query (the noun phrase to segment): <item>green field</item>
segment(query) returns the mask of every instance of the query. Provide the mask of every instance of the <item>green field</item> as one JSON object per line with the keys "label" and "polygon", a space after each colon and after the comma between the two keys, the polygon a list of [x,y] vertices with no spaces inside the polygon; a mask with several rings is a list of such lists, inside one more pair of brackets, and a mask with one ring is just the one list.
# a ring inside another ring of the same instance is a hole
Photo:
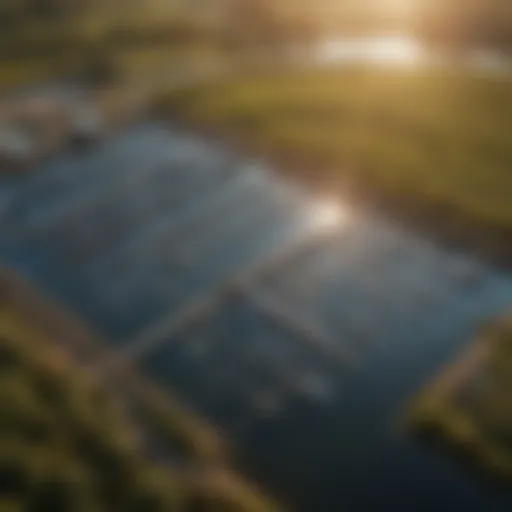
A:
{"label": "green field", "polygon": [[458,71],[411,68],[354,68],[300,71],[269,75],[234,78],[219,84],[210,84],[190,90],[164,93],[158,103],[160,109],[210,132],[231,135],[233,140],[256,152],[273,157],[289,171],[328,185],[329,189],[351,185],[364,192],[370,191],[396,205],[404,206],[408,213],[425,213],[438,220],[438,224],[477,234],[480,243],[499,244],[504,251],[511,248],[505,241],[512,238],[512,147],[509,136],[512,125],[512,89],[508,81],[473,76]]}
{"label": "green field", "polygon": [[30,83],[67,77],[86,78],[91,75],[95,75],[98,68],[107,69],[113,78],[138,75],[141,79],[167,70],[172,71],[172,66],[176,61],[181,65],[197,59],[208,62],[210,54],[208,29],[202,27],[199,19],[176,12],[174,8],[157,2],[138,2],[126,10],[123,2],[107,2],[105,6],[84,2],[83,9],[52,16],[37,16],[29,9],[21,10],[14,22],[3,26],[0,19],[0,92]]}
{"label": "green field", "polygon": [[512,479],[512,322],[509,316],[499,319],[480,333],[478,342],[469,353],[426,388],[413,402],[407,414],[407,420],[412,429],[433,440],[440,441],[465,459],[473,461],[477,467],[495,477],[499,477],[510,483]]}
{"label": "green field", "polygon": [[[2,476],[2,493],[0,510],[71,512],[121,511],[126,512],[160,512],[201,510],[216,512],[269,512],[276,509],[275,505],[241,479],[229,466],[224,447],[216,438],[215,433],[181,405],[174,397],[157,393],[131,370],[116,377],[114,388],[123,390],[121,395],[103,382],[97,373],[84,369],[81,363],[104,357],[101,348],[88,343],[80,332],[66,319],[50,305],[43,306],[21,281],[1,275],[2,299],[0,303],[0,472]],[[160,450],[166,450],[175,462],[169,467],[156,464],[148,458],[142,443],[144,431],[159,442]],[[143,422],[134,421],[134,412]],[[126,397],[130,398],[130,407],[126,407]]]}

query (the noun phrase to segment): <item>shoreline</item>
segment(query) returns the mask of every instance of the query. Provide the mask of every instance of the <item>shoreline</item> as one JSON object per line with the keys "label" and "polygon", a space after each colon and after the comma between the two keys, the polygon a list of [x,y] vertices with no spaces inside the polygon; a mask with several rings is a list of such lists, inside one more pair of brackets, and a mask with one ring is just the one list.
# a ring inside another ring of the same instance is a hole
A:
{"label": "shoreline", "polygon": [[[455,459],[467,464],[469,469],[490,482],[509,486],[512,482],[512,453],[507,453],[498,442],[481,429],[472,417],[471,412],[465,409],[459,400],[466,387],[471,385],[471,381],[482,372],[501,342],[484,330],[467,350],[453,362],[443,369],[432,379],[423,386],[419,393],[406,407],[404,422],[407,428],[420,439],[454,455]],[[506,314],[498,317],[495,322],[499,325],[507,316]]]}
{"label": "shoreline", "polygon": [[[214,427],[207,424],[198,418],[181,403],[174,395],[161,392],[133,367],[126,368],[121,372],[104,376],[100,374],[101,362],[105,361],[111,351],[107,343],[83,324],[78,317],[44,294],[15,271],[0,266],[0,304],[16,318],[23,320],[29,316],[32,322],[26,326],[28,332],[40,333],[45,343],[49,342],[58,346],[96,379],[112,384],[115,388],[119,387],[123,393],[131,397],[137,396],[143,406],[150,407],[149,403],[156,404],[162,415],[168,414],[172,417],[182,414],[184,423],[182,430],[176,432],[191,453],[212,461],[226,461],[227,450]],[[208,442],[201,444],[200,438]]]}
{"label": "shoreline", "polygon": [[512,271],[512,226],[493,226],[483,220],[470,221],[463,213],[452,208],[447,204],[429,205],[426,197],[422,200],[417,197],[406,197],[384,191],[377,186],[356,179],[353,172],[334,172],[335,167],[321,160],[277,150],[271,152],[259,150],[256,144],[250,142],[249,137],[235,135],[228,130],[189,122],[175,110],[167,115],[157,111],[156,115],[173,126],[191,135],[222,146],[237,156],[259,159],[269,163],[273,171],[310,190],[334,198],[342,198],[350,204],[355,204],[378,216],[385,216],[404,228],[451,250],[458,251],[468,251],[479,259],[505,271]]}
{"label": "shoreline", "polygon": [[15,336],[35,339],[36,343],[53,347],[60,350],[94,381],[98,381],[127,402],[141,415],[139,427],[148,429],[150,435],[154,435],[164,449],[192,463],[192,474],[204,472],[204,482],[211,482],[212,490],[216,489],[228,499],[247,507],[248,511],[257,512],[281,510],[273,498],[268,496],[258,483],[251,480],[237,467],[229,445],[218,429],[189,408],[175,392],[160,389],[136,368],[131,366],[113,374],[101,375],[97,370],[110,352],[107,343],[103,341],[74,315],[42,292],[14,270],[0,266],[0,320],[6,322],[6,330]]}

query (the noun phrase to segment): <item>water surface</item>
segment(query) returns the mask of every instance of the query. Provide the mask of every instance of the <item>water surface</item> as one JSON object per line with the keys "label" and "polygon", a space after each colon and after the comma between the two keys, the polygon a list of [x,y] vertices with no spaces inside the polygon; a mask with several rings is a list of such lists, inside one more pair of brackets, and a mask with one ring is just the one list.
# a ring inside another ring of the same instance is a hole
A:
{"label": "water surface", "polygon": [[[219,147],[154,122],[136,126],[88,151],[65,153],[30,173],[3,181],[0,187],[0,259],[29,278],[84,319],[118,350],[163,318],[178,314],[184,306],[242,274],[284,247],[296,247],[283,264],[272,266],[264,274],[254,276],[246,293],[221,299],[210,315],[182,332],[172,333],[140,357],[140,368],[164,387],[177,387],[190,403],[227,431],[234,441],[246,470],[303,511],[381,511],[391,507],[407,510],[455,510],[500,512],[512,509],[512,497],[475,480],[447,458],[409,440],[397,423],[403,406],[431,374],[466,347],[475,327],[512,304],[512,279],[467,254],[445,250],[391,222],[360,211],[356,205],[340,205],[348,216],[318,243],[296,244],[308,237],[316,201],[287,184],[259,162],[249,162]],[[296,327],[304,324],[317,326],[327,340],[356,359],[334,358]],[[268,309],[267,296],[285,316]]]}

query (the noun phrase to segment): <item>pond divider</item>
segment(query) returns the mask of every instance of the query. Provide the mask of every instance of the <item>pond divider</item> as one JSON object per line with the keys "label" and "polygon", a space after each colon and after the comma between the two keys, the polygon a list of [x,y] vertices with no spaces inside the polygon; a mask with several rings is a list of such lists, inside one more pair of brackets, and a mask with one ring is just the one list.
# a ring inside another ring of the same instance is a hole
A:
{"label": "pond divider", "polygon": [[[323,230],[314,231],[304,230],[288,244],[279,248],[271,255],[242,270],[213,289],[200,294],[176,311],[174,307],[169,312],[131,339],[127,341],[113,358],[102,363],[101,372],[118,370],[131,365],[142,356],[169,340],[174,338],[188,326],[200,323],[222,305],[225,298],[235,295],[247,294],[252,298],[253,285],[254,281],[268,274],[276,271],[302,251],[307,251],[311,246],[322,242],[329,233]],[[316,346],[329,347],[335,347],[331,341],[326,341],[325,334],[312,334],[319,332],[316,328],[306,328],[295,320],[290,320],[290,314],[283,315],[281,307],[273,312],[280,318],[287,318],[294,331],[305,333],[314,338]],[[267,301],[265,309],[269,308]]]}
{"label": "pond divider", "polygon": [[355,352],[337,343],[335,338],[325,331],[314,319],[304,316],[303,312],[297,313],[287,306],[283,301],[269,293],[261,290],[251,290],[247,295],[255,305],[267,313],[271,319],[275,320],[286,329],[295,335],[293,339],[301,340],[321,351],[327,357],[336,361],[344,366],[356,364],[359,358]]}

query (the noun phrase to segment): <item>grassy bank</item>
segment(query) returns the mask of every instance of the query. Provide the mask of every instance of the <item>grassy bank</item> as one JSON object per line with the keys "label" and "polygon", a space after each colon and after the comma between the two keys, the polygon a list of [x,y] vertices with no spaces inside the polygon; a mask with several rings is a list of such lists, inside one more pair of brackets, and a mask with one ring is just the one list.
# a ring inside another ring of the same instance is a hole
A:
{"label": "grassy bank", "polygon": [[512,147],[509,143],[509,133],[512,126],[512,90],[508,82],[476,77],[460,72],[394,68],[353,68],[340,70],[319,70],[229,79],[224,83],[197,87],[192,90],[163,94],[157,102],[159,110],[174,115],[195,126],[217,134],[227,134],[245,148],[273,157],[285,170],[332,188],[356,190],[405,213],[404,218],[413,217],[473,243],[475,247],[496,252],[512,262],[512,207]]}
{"label": "grassy bank", "polygon": [[[8,496],[10,505],[35,499],[50,486],[57,485],[61,505],[50,506],[51,511],[134,510],[198,510],[266,512],[276,510],[276,506],[242,480],[229,466],[226,448],[214,430],[188,411],[176,397],[159,392],[132,369],[118,375],[108,375],[108,385],[101,374],[91,370],[107,355],[106,348],[74,320],[38,295],[25,282],[5,271],[0,276],[0,363],[2,370],[0,466],[11,477]],[[148,431],[174,464],[162,467],[149,460],[141,442],[140,431]]]}
{"label": "grassy bank", "polygon": [[436,379],[413,402],[407,414],[407,422],[414,431],[427,438],[441,443],[459,455],[464,460],[473,462],[473,466],[490,475],[512,483],[512,322],[510,317],[500,319],[480,333],[478,341],[465,356]]}
{"label": "grassy bank", "polygon": [[190,492],[178,485],[176,481],[162,469],[155,467],[142,456],[135,430],[123,413],[122,407],[106,390],[80,373],[60,351],[14,335],[13,318],[1,312],[0,328],[2,336],[0,344],[0,358],[2,369],[0,466],[2,475],[2,496],[0,503],[2,510],[49,510],[56,511],[131,510],[182,510]]}

